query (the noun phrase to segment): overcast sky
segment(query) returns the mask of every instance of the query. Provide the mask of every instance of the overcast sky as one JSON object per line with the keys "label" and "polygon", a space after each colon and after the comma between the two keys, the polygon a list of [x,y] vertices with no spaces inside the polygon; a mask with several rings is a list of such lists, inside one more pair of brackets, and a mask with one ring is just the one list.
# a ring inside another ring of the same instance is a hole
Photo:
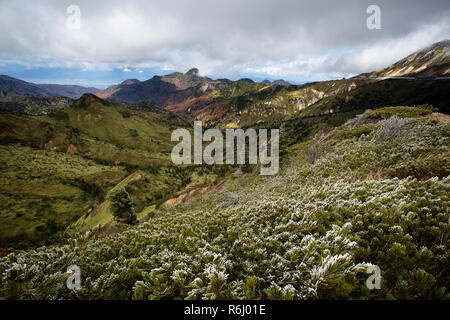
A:
{"label": "overcast sky", "polygon": [[[60,1],[0,0],[0,73],[38,82],[75,83],[103,87],[128,78],[148,79],[155,74],[163,74],[174,70],[185,71],[192,67],[198,67],[202,75],[233,78],[250,77],[256,80],[282,78],[299,82],[346,77],[382,68],[425,46],[450,37],[450,0],[387,0],[377,1],[355,0],[285,0],[229,0],[225,1],[211,0],[118,1],[80,0]],[[366,25],[368,5],[377,4],[381,10],[381,30],[369,30]],[[81,28],[76,30],[66,25],[70,15],[66,11],[69,5],[77,5],[81,11]]]}

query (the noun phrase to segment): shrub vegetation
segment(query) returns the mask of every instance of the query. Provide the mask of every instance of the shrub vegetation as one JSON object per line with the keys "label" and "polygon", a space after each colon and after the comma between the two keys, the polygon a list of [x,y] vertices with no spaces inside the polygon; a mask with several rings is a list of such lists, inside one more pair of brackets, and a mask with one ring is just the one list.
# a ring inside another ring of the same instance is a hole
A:
{"label": "shrub vegetation", "polygon": [[[424,118],[402,119],[391,117],[368,125],[345,124],[313,140],[294,143],[285,150],[282,170],[278,176],[264,177],[249,173],[234,177],[224,188],[188,204],[158,211],[145,224],[129,227],[123,232],[110,236],[96,237],[97,228],[72,238],[64,245],[42,247],[36,250],[16,251],[0,259],[0,295],[4,298],[35,299],[311,299],[449,299],[449,217],[450,165],[448,156],[450,128],[448,124]],[[65,286],[67,267],[74,264],[81,268],[82,288],[71,292]],[[369,290],[366,285],[367,271],[372,264],[381,268],[381,290]],[[314,162],[306,151],[315,143],[319,152],[313,152]]]}

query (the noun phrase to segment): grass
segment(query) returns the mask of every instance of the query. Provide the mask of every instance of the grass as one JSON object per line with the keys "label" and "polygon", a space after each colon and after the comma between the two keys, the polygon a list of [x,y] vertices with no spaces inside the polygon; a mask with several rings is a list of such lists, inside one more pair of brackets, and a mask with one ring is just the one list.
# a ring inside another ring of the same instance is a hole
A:
{"label": "grass", "polygon": [[[189,175],[181,177],[182,169],[173,167],[170,161],[170,154],[173,144],[170,140],[172,129],[190,126],[171,114],[147,105],[127,108],[116,106],[90,95],[86,95],[69,107],[46,116],[32,116],[0,111],[0,146],[2,150],[2,179],[1,196],[3,202],[0,208],[0,242],[2,246],[24,247],[59,241],[67,227],[77,221],[74,231],[87,230],[98,224],[106,224],[112,222],[109,206],[108,195],[123,184],[127,186],[139,212],[145,207],[173,196],[188,183]],[[128,181],[125,177],[131,177],[139,172],[143,178],[136,181]]]}
{"label": "grass", "polygon": [[1,164],[0,189],[0,242],[5,246],[26,246],[32,243],[39,243],[46,240],[53,233],[63,230],[82,215],[86,213],[92,204],[102,193],[100,189],[112,184],[125,174],[124,168],[118,166],[114,167],[101,165],[81,157],[52,151],[34,149],[29,147],[17,145],[0,146],[0,160]]}
{"label": "grass", "polygon": [[416,118],[425,116],[430,114],[433,112],[433,108],[429,106],[417,107],[410,107],[406,106],[402,107],[388,107],[380,108],[375,110],[371,110],[368,115],[376,116],[376,115],[380,116],[385,119],[387,119],[395,115],[404,118]]}

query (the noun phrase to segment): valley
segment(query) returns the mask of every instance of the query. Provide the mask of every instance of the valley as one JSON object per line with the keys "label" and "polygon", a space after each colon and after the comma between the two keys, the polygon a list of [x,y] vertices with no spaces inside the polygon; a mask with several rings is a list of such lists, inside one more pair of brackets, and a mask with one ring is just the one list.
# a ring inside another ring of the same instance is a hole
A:
{"label": "valley", "polygon": [[[32,84],[6,76],[0,76],[0,298],[13,299],[448,299],[450,134],[450,81],[447,77],[450,42],[443,41],[415,53],[385,69],[347,79],[322,81],[296,85],[283,80],[256,82],[250,79],[233,80],[204,78],[197,68],[144,80],[130,79],[104,90]],[[260,175],[260,164],[174,164],[170,154],[176,144],[170,137],[177,128],[192,134],[194,121],[202,121],[204,129],[280,129],[280,173],[270,176]],[[66,268],[75,263],[83,272],[83,289],[72,291],[62,285],[68,278]],[[379,266],[384,274],[381,290],[369,290],[365,284],[368,267]]]}

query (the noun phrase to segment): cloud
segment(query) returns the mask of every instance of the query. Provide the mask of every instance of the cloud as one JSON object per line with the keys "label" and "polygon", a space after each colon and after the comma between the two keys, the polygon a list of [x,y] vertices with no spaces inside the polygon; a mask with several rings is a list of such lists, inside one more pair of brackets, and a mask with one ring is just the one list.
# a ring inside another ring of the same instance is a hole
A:
{"label": "cloud", "polygon": [[398,60],[413,51],[437,41],[450,37],[450,4],[446,1],[396,1],[380,0],[376,2],[381,8],[382,30],[368,30],[366,26],[366,8],[374,1],[364,0],[353,0],[341,1],[329,0],[315,1],[283,0],[211,1],[207,0],[187,1],[182,0],[150,1],[76,1],[81,11],[81,29],[67,28],[68,15],[65,10],[73,1],[12,1],[0,0],[0,65],[13,61],[30,67],[55,65],[90,70],[119,68],[125,70],[157,67],[163,70],[186,70],[194,66],[199,68],[202,74],[233,77],[250,73],[292,78],[325,78],[347,76],[383,67]]}
{"label": "cloud", "polygon": [[128,68],[124,68],[123,71],[124,72],[133,72]]}

